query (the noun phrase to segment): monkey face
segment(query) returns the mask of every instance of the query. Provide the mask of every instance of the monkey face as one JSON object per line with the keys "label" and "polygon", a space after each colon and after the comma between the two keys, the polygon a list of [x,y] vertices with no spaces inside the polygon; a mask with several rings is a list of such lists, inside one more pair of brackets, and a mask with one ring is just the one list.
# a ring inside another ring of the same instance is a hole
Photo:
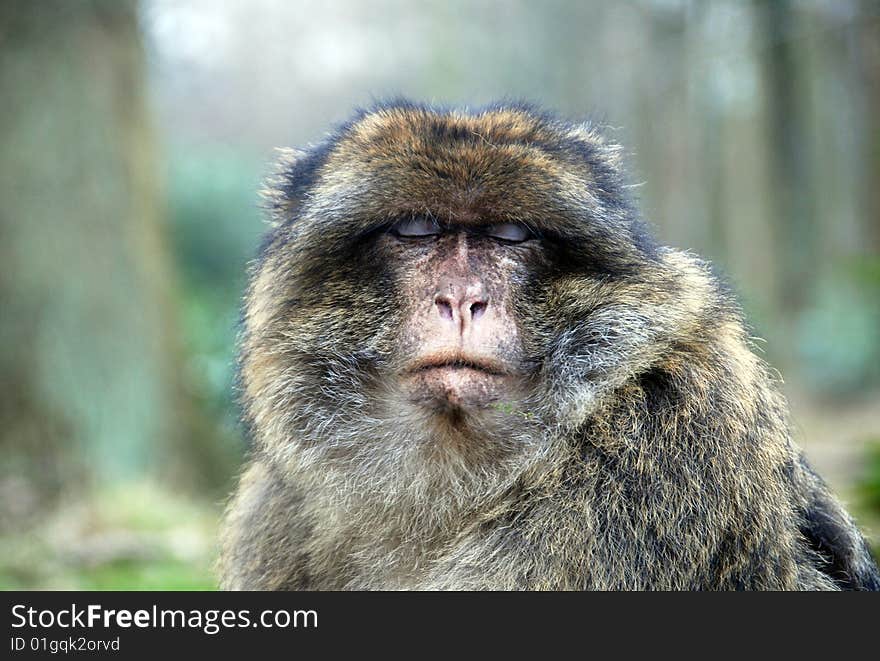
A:
{"label": "monkey face", "polygon": [[397,222],[379,240],[379,248],[395,266],[394,279],[403,308],[397,343],[399,372],[395,375],[408,401],[415,405],[440,414],[456,414],[462,409],[476,410],[519,398],[524,388],[526,376],[519,330],[513,301],[518,294],[515,283],[523,278],[530,258],[538,249],[536,237],[524,226],[512,223],[480,226],[441,225],[429,219],[417,218]]}

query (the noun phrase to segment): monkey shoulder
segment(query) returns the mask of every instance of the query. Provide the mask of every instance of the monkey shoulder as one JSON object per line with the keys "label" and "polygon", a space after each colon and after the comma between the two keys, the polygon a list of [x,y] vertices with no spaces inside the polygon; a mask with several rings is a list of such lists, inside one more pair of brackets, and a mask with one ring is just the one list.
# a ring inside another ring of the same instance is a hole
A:
{"label": "monkey shoulder", "polygon": [[309,582],[302,542],[308,537],[310,525],[301,508],[303,499],[298,490],[282,479],[274,468],[266,460],[254,459],[241,475],[236,493],[228,506],[221,535],[220,584],[225,589],[258,589],[269,590],[306,588]]}

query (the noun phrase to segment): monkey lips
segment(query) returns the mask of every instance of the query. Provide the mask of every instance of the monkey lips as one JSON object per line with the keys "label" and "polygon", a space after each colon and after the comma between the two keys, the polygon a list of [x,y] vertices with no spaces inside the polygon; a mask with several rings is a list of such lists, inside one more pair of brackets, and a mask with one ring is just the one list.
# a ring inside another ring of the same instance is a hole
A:
{"label": "monkey lips", "polygon": [[415,403],[442,411],[461,408],[483,408],[510,395],[513,385],[513,378],[499,361],[480,357],[472,357],[465,355],[429,357],[418,361],[405,373],[404,380],[411,400]]}

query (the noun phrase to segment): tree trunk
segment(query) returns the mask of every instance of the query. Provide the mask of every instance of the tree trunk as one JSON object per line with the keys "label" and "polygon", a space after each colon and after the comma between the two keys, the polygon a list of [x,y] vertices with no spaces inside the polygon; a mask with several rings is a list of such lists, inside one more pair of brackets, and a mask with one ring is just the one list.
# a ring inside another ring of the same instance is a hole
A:
{"label": "tree trunk", "polygon": [[66,4],[19,1],[0,4],[0,190],[0,376],[0,503],[0,514],[26,514],[33,502],[75,486],[123,478],[154,469],[182,439],[176,342],[169,302],[169,265],[161,223],[160,194],[152,135],[144,93],[144,60],[134,2],[92,0]]}

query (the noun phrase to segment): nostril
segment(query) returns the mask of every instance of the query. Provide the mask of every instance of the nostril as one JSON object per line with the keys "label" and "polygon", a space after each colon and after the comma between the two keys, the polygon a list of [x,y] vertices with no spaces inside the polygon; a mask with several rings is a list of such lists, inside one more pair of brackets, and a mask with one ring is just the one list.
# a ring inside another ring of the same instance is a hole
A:
{"label": "nostril", "polygon": [[437,306],[440,316],[445,319],[452,320],[453,318],[453,312],[451,304],[447,301],[443,299],[437,299],[435,302]]}
{"label": "nostril", "polygon": [[475,320],[483,315],[487,307],[487,302],[479,301],[474,303],[470,307],[471,318]]}

